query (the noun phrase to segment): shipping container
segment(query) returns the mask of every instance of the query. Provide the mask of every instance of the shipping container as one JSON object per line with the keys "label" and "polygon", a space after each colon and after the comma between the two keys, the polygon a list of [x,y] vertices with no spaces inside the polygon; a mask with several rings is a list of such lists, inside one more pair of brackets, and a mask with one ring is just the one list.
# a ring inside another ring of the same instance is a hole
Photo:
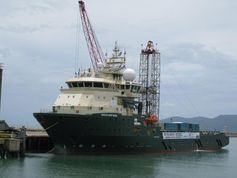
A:
{"label": "shipping container", "polygon": [[178,124],[174,123],[164,123],[164,129],[167,131],[178,131]]}
{"label": "shipping container", "polygon": [[164,123],[163,125],[163,129],[166,131],[174,131],[189,132],[198,132],[199,130],[199,124],[182,123],[180,123],[182,122],[175,122],[171,123]]}

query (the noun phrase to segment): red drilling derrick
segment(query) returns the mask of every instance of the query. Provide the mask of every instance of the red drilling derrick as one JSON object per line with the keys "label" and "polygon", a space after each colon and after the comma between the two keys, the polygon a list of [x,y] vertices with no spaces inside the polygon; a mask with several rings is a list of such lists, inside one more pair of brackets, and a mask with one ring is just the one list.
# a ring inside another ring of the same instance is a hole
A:
{"label": "red drilling derrick", "polygon": [[104,63],[104,56],[102,51],[95,34],[89,19],[85,8],[85,4],[84,1],[78,1],[79,5],[80,12],[82,23],[83,30],[84,34],[87,44],[88,49],[90,56],[93,68],[96,70]]}

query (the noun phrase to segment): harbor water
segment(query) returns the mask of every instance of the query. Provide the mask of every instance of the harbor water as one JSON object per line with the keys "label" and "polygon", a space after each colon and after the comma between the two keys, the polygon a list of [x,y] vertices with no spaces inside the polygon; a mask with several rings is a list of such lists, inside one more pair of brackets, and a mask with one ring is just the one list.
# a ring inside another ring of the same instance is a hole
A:
{"label": "harbor water", "polygon": [[188,153],[162,154],[149,154],[115,155],[65,155],[43,154],[27,154],[25,158],[3,160],[5,159],[0,159],[0,178],[20,178],[22,177],[27,178],[50,178],[55,177],[59,178],[64,177],[70,178],[70,177],[93,178],[99,177],[106,178],[154,178],[224,178],[232,178],[236,177],[237,171],[236,167],[237,163],[237,138],[230,138],[230,144],[222,150],[213,152],[201,152],[203,151]]}

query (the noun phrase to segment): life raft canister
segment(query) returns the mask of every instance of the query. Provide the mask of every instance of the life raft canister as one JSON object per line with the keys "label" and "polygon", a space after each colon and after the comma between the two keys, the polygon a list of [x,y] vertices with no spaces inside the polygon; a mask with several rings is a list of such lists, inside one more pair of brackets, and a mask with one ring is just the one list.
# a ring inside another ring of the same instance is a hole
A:
{"label": "life raft canister", "polygon": [[158,121],[158,117],[154,114],[152,115],[151,115],[145,119],[146,124],[151,123],[152,124],[157,122]]}

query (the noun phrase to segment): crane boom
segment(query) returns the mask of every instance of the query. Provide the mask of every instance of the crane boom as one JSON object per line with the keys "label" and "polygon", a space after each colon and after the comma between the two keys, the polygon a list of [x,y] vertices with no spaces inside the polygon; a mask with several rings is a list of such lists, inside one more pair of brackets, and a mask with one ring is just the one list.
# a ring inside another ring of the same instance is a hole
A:
{"label": "crane boom", "polygon": [[82,25],[84,34],[87,44],[88,49],[90,56],[93,68],[96,69],[98,69],[99,65],[104,63],[104,56],[93,29],[89,19],[85,8],[85,4],[84,1],[78,1],[79,5],[81,19],[82,21]]}

